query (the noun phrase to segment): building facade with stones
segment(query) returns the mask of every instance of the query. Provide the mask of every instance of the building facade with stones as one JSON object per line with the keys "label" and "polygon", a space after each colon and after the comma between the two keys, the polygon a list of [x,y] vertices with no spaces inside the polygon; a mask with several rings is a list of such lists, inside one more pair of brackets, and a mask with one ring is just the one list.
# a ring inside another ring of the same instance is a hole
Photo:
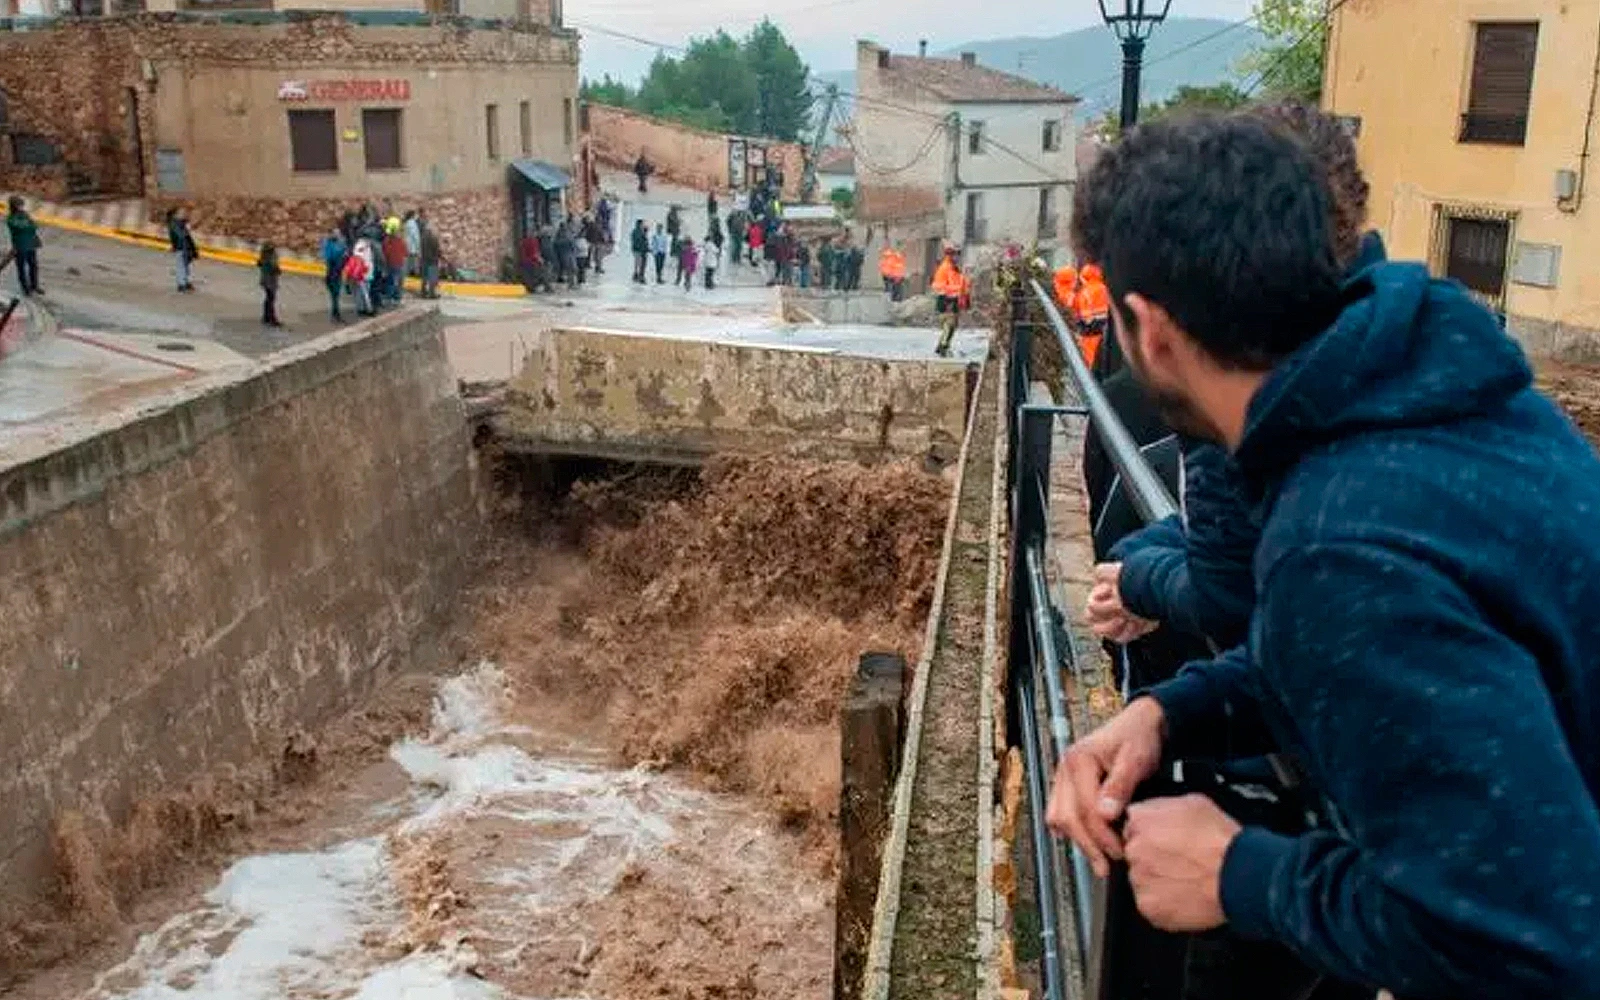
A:
{"label": "building facade with stones", "polygon": [[1404,3],[1346,0],[1331,12],[1322,103],[1355,134],[1362,166],[1370,184],[1369,223],[1383,234],[1391,257],[1426,261],[1435,274],[1456,279],[1504,316],[1508,330],[1535,355],[1586,358],[1600,355],[1600,266],[1600,189],[1587,191],[1600,141],[1600,0],[1408,0]]}
{"label": "building facade with stones", "polygon": [[156,218],[175,205],[187,206],[196,230],[312,250],[343,212],[365,203],[423,210],[441,237],[446,258],[461,268],[493,279],[524,228],[557,215],[575,154],[578,37],[559,25],[559,5],[547,0],[470,0],[475,16],[400,9],[387,0],[382,11],[367,6],[345,11],[252,10],[203,15],[190,10],[63,18],[0,29],[0,91],[5,136],[0,136],[0,188],[54,199],[103,197],[144,198]]}
{"label": "building facade with stones", "polygon": [[1068,233],[1073,188],[1076,184],[1074,98],[1062,91],[980,65],[971,53],[956,59],[897,55],[870,41],[859,42],[854,121],[846,135],[854,155],[856,218],[871,225],[906,252],[913,287],[926,283],[945,241],[961,246],[968,261],[981,260],[989,248],[1010,241],[1054,252],[1063,246]]}

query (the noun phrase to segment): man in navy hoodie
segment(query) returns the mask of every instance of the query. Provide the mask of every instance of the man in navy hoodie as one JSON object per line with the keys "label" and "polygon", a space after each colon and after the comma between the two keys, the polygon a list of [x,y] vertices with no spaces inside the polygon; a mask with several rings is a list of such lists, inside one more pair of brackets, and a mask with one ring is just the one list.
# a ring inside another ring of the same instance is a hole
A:
{"label": "man in navy hoodie", "polygon": [[[1292,140],[1246,117],[1166,119],[1140,128],[1103,155],[1079,189],[1073,229],[1080,250],[1107,270],[1118,338],[1131,365],[1176,430],[1226,445],[1263,520],[1254,566],[1257,595],[1246,652],[1189,666],[1069,750],[1057,775],[1049,816],[1104,872],[1108,859],[1125,859],[1141,912],[1163,930],[1198,931],[1218,927],[1283,944],[1320,971],[1408,999],[1600,997],[1600,538],[1600,460],[1556,407],[1534,391],[1524,355],[1464,290],[1412,264],[1380,264],[1342,286],[1317,167]],[[1126,806],[1134,786],[1155,772],[1164,753],[1183,756],[1209,741],[1226,719],[1254,719],[1293,757],[1319,797],[1324,823],[1296,836],[1241,825],[1196,795]]]}

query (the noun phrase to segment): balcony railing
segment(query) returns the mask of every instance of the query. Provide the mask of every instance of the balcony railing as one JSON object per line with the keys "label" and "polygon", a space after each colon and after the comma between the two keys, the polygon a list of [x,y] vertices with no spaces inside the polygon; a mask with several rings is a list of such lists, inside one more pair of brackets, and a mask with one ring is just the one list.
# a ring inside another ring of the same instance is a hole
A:
{"label": "balcony railing", "polygon": [[1461,116],[1459,141],[1465,143],[1501,144],[1506,145],[1524,145],[1526,138],[1528,117],[1525,113],[1520,115],[1499,115],[1469,112]]}

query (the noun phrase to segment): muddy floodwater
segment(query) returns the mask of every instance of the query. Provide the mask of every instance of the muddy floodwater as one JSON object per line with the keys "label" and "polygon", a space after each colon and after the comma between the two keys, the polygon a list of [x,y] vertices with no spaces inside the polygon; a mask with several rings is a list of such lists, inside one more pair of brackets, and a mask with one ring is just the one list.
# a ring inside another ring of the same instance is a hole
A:
{"label": "muddy floodwater", "polygon": [[100,831],[64,825],[56,837],[63,895],[50,922],[24,929],[33,959],[5,993],[20,1000],[487,1000],[768,998],[818,1000],[831,995],[840,704],[862,653],[898,652],[915,662],[930,600],[950,484],[920,469],[753,460],[718,464],[702,473],[626,474],[549,489],[512,468],[478,584],[462,596],[452,631],[424,673],[387,678],[367,704],[321,733],[296,735],[285,750],[281,787],[232,800],[208,785],[139,829]]}
{"label": "muddy floodwater", "polygon": [[[373,794],[351,805],[367,815],[346,831],[306,828],[307,837],[331,841],[312,850],[246,856],[232,864],[195,904],[141,937],[130,957],[99,975],[83,996],[97,1000],[260,1000],[339,997],[422,1000],[677,995],[678,984],[655,982],[662,971],[748,983],[752,996],[821,995],[814,958],[830,950],[829,895],[756,809],[697,790],[670,776],[612,766],[607,753],[519,718],[503,670],[486,664],[440,685],[429,733],[393,744],[389,766],[363,776]],[[704,966],[673,969],[661,950],[699,948]],[[719,945],[756,961],[736,966]]]}

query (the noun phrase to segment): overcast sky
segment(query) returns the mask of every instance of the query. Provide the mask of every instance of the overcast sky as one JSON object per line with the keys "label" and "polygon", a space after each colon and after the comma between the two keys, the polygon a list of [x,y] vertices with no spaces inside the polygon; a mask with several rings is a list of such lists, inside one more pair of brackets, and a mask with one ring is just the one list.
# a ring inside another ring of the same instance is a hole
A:
{"label": "overcast sky", "polygon": [[[983,4],[982,0],[794,0],[786,4],[772,4],[762,0],[564,0],[566,22],[580,29],[587,25],[622,32],[660,43],[680,45],[690,36],[707,34],[721,27],[738,36],[767,14],[784,30],[816,73],[854,67],[854,43],[859,38],[870,38],[899,51],[914,51],[918,40],[926,37],[932,50],[947,49],[969,41],[1026,35],[1049,36],[1101,23],[1097,0],[1005,0]],[[586,78],[608,73],[635,83],[656,52],[647,46],[584,31],[581,71]],[[1249,15],[1253,0],[1173,0],[1172,16],[1212,17],[1235,21]]]}

